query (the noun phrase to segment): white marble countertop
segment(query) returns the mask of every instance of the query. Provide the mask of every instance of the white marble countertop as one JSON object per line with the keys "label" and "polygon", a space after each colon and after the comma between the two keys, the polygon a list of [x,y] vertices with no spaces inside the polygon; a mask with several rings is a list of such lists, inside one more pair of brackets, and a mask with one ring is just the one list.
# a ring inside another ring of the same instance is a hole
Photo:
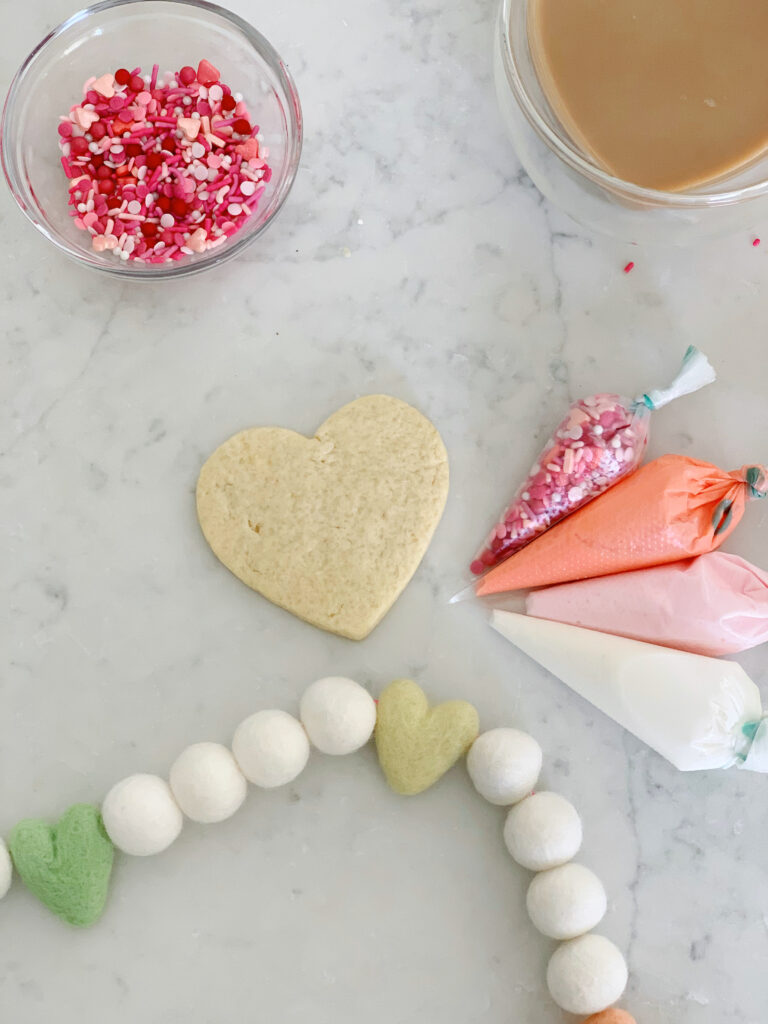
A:
{"label": "white marble countertop", "polygon": [[[747,235],[688,251],[640,251],[588,235],[544,202],[521,172],[498,118],[490,73],[493,5],[487,0],[323,0],[267,5],[243,0],[233,5],[273,40],[296,76],[306,115],[306,148],[297,185],[277,225],[242,259],[208,275],[172,285],[122,285],[71,265],[30,228],[2,190],[0,393],[0,651],[0,834],[25,815],[54,818],[73,801],[98,800],[115,780],[136,770],[164,772],[183,745],[203,738],[228,741],[238,720],[261,706],[293,708],[305,684],[322,674],[350,674],[377,691],[394,676],[413,675],[435,699],[460,695],[476,702],[485,726],[515,724],[534,733],[546,749],[545,783],[571,797],[584,815],[584,859],[606,880],[611,906],[602,930],[627,950],[632,977],[625,1002],[641,1024],[764,1024],[768,1002],[768,894],[765,877],[768,808],[763,779],[745,772],[681,775],[491,633],[478,605],[445,603],[462,565],[570,397],[600,389],[636,390],[666,381],[691,341],[709,353],[720,383],[665,410],[655,419],[651,453],[675,450],[732,467],[768,456],[766,341],[768,245],[755,249]],[[535,933],[523,909],[526,874],[511,862],[500,839],[501,814],[474,797],[460,769],[420,799],[405,801],[386,790],[371,750],[342,762],[322,757],[287,791],[251,794],[242,812],[220,827],[188,827],[173,848],[155,859],[119,859],[106,916],[89,932],[69,931],[17,884],[0,907],[0,1016],[14,1024],[99,1019],[114,1024],[215,1024],[236,1019],[311,1024],[562,1024],[543,984],[550,943]],[[201,461],[223,438],[248,425],[273,423],[310,432],[336,405],[376,390],[411,400],[439,426],[451,457],[452,487],[446,514],[422,568],[382,626],[365,643],[351,643],[316,631],[259,599],[214,562],[196,526],[192,491]],[[71,0],[44,0],[7,19],[0,41],[1,86],[44,31],[70,13]],[[768,510],[753,506],[727,547],[764,564]],[[742,659],[758,682],[768,683],[765,650]]]}

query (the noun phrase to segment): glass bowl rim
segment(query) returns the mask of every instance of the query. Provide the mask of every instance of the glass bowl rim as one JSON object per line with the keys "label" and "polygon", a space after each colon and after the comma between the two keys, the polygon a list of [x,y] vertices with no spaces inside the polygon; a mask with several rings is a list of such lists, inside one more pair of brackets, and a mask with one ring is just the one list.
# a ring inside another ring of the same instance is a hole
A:
{"label": "glass bowl rim", "polygon": [[284,106],[288,140],[286,161],[289,171],[279,199],[267,218],[260,226],[241,236],[235,235],[229,244],[186,263],[161,264],[133,266],[131,261],[111,263],[91,257],[89,253],[77,250],[49,228],[44,218],[22,201],[23,187],[18,184],[20,175],[16,160],[9,157],[6,141],[8,117],[29,69],[51,43],[77,25],[113,9],[141,4],[148,5],[153,0],[102,0],[78,10],[48,32],[32,49],[24,59],[11,80],[0,117],[0,162],[10,191],[16,204],[29,222],[64,255],[80,264],[101,272],[136,281],[152,281],[192,275],[220,265],[238,255],[260,236],[272,223],[282,209],[293,187],[298,170],[303,146],[303,115],[298,91],[292,75],[274,47],[253,25],[235,13],[207,0],[163,0],[163,3],[195,9],[220,18],[237,29],[276,75],[288,101]]}
{"label": "glass bowl rim", "polygon": [[[768,177],[757,183],[733,189],[690,192],[673,192],[643,187],[614,176],[591,162],[573,145],[554,132],[540,113],[538,107],[525,87],[511,43],[509,26],[511,22],[512,6],[521,0],[501,0],[497,26],[506,78],[516,101],[530,125],[553,153],[579,174],[608,190],[645,204],[690,209],[705,208],[717,205],[729,205],[760,197],[768,193]],[[527,5],[531,0],[522,0]]]}

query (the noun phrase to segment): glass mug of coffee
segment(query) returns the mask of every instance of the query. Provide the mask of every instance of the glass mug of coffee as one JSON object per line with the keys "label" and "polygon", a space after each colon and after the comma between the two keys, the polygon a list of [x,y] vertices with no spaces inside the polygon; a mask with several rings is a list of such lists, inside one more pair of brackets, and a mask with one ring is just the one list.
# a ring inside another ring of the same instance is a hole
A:
{"label": "glass mug of coffee", "polygon": [[748,0],[718,0],[704,5],[700,0],[585,0],[502,0],[495,32],[494,65],[499,105],[521,163],[541,192],[580,223],[623,240],[645,244],[684,244],[753,227],[768,210],[768,63],[762,57],[768,47],[768,5]]}

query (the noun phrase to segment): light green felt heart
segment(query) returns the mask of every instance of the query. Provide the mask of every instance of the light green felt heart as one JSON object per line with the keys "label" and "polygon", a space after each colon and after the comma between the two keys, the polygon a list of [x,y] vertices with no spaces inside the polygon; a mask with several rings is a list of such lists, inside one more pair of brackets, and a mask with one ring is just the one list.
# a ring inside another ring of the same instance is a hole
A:
{"label": "light green felt heart", "polygon": [[429,788],[467,751],[478,735],[479,725],[477,710],[466,701],[458,700],[449,701],[431,708],[425,694],[415,682],[403,678],[392,683],[381,694],[378,703],[375,739],[380,764],[390,786],[401,795],[415,795]]}
{"label": "light green felt heart", "polygon": [[12,829],[9,839],[9,847],[16,870],[27,887],[50,909],[70,924],[83,927],[94,923],[100,916],[105,906],[114,853],[113,845],[106,834],[98,807],[86,804],[75,804],[66,811],[55,826],[36,819],[23,820]]}

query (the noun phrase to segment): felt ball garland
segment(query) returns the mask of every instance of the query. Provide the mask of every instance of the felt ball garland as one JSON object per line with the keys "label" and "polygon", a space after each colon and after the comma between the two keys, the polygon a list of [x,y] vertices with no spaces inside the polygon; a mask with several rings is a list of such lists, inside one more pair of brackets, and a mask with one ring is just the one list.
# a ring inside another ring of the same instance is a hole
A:
{"label": "felt ball garland", "polygon": [[551,938],[563,941],[578,937],[597,926],[604,916],[607,908],[607,897],[602,882],[594,873],[584,866],[573,862],[562,865],[536,874],[528,889],[526,900],[529,915],[536,928],[543,934]]}
{"label": "felt ball garland", "polygon": [[230,817],[239,809],[247,794],[247,782],[232,753],[219,743],[204,742],[187,747],[172,765],[169,775],[170,785],[173,796],[184,815],[192,821],[205,824],[220,822]]}
{"label": "felt ball garland", "polygon": [[511,855],[523,868],[539,872],[560,866],[571,860],[579,851],[582,841],[582,827],[580,818],[572,804],[559,794],[543,791],[534,794],[517,803],[508,814],[504,828],[504,840]]}
{"label": "felt ball garland", "polygon": [[119,782],[109,791],[102,805],[102,817],[105,829],[115,847],[127,854],[135,856],[150,856],[161,852],[170,846],[180,834],[183,824],[183,815],[167,782],[158,776],[146,774],[135,774]]}
{"label": "felt ball garland", "polygon": [[280,710],[265,710],[253,714],[239,725],[233,738],[232,750],[236,761],[247,780],[261,788],[275,788],[293,781],[303,770],[310,756],[310,743],[303,725],[289,714]]}
{"label": "felt ball garland", "polygon": [[344,755],[354,752],[367,743],[373,732],[377,716],[376,703],[368,693],[354,681],[340,677],[328,677],[315,682],[305,692],[300,701],[300,716],[302,724],[312,744],[323,753],[331,755]]}
{"label": "felt ball garland", "polygon": [[553,1000],[569,1014],[590,1015],[585,1024],[637,1024],[631,1015],[612,1006],[623,994],[627,981],[627,966],[621,951],[608,939],[591,931],[605,915],[607,900],[602,882],[587,868],[571,861],[581,847],[583,825],[573,805],[558,793],[533,791],[542,765],[542,750],[533,738],[515,728],[494,729],[480,735],[476,710],[465,701],[451,701],[432,707],[421,689],[411,680],[398,680],[383,690],[377,703],[358,682],[331,676],[311,684],[300,701],[300,720],[281,710],[257,711],[237,726],[231,748],[206,741],[185,748],[171,767],[168,781],[151,774],[133,774],[114,785],[99,808],[86,804],[74,804],[54,826],[38,820],[22,820],[11,832],[7,846],[0,838],[0,899],[10,887],[13,867],[27,887],[51,910],[73,926],[88,926],[99,918],[105,906],[115,848],[131,856],[150,856],[164,851],[181,833],[184,817],[203,823],[221,822],[235,813],[244,802],[249,782],[261,788],[281,787],[296,778],[307,764],[311,747],[337,757],[361,749],[374,735],[381,769],[396,793],[416,795],[435,783],[464,754],[474,788],[492,805],[509,807],[502,835],[510,854],[520,865],[536,873],[527,891],[528,914],[540,933],[561,942],[549,960],[546,980]]}

